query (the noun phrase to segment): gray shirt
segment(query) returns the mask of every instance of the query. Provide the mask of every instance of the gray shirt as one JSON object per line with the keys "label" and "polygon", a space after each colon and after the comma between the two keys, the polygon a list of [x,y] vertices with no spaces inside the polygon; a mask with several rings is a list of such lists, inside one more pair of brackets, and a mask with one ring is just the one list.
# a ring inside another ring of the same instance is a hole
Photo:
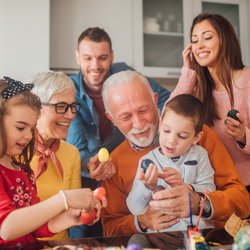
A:
{"label": "gray shirt", "polygon": [[[206,150],[202,147],[198,145],[193,145],[188,152],[182,155],[176,162],[162,154],[159,147],[149,152],[149,153],[142,157],[142,159],[148,159],[152,160],[157,168],[159,173],[163,173],[163,169],[166,167],[171,167],[181,173],[182,178],[185,183],[192,185],[196,192],[210,192],[215,190],[214,177],[214,171],[210,163]],[[139,180],[137,176],[141,167],[139,164],[132,188],[127,198],[126,202],[129,209],[132,214],[137,215],[145,213],[147,209],[149,203],[152,198],[152,191],[145,186],[142,181]],[[180,222],[169,228],[163,231],[185,230],[187,229],[187,225],[189,225],[189,218],[183,218]],[[211,227],[212,224],[206,220],[206,221],[200,220],[200,228],[204,228]],[[171,188],[164,180],[159,178],[157,184],[157,185],[161,185],[167,188]],[[193,216],[194,224],[197,220],[197,216]]]}

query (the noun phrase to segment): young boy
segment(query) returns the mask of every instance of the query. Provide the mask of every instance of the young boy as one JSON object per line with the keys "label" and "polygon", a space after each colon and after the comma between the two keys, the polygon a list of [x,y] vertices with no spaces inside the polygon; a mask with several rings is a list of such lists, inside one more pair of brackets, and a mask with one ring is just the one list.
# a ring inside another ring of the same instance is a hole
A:
{"label": "young boy", "polygon": [[[152,192],[158,190],[157,186],[161,185],[165,188],[170,188],[179,185],[186,185],[198,192],[210,192],[215,190],[214,178],[214,171],[209,161],[206,150],[197,144],[202,136],[202,131],[204,116],[204,110],[202,102],[190,95],[184,94],[175,97],[166,103],[161,115],[159,126],[159,142],[160,146],[151,151],[140,159],[136,177],[133,183],[132,189],[126,201],[128,207],[132,214],[136,215],[143,214],[147,209],[152,196]],[[190,218],[185,218],[176,224],[161,231],[186,230],[188,225],[191,223]],[[213,226],[211,222],[207,220],[201,220],[198,228],[207,228]],[[191,216],[195,225],[199,216]],[[146,160],[152,160],[148,167],[145,164]]]}

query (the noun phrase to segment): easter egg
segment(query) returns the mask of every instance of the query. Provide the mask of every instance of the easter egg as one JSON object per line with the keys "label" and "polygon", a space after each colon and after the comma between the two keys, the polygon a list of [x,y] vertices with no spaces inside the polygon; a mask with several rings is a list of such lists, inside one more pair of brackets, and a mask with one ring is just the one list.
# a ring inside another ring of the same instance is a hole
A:
{"label": "easter egg", "polygon": [[95,197],[100,201],[102,200],[102,199],[106,194],[106,189],[103,187],[99,187],[95,189],[94,192]]}
{"label": "easter egg", "polygon": [[143,168],[145,174],[150,164],[153,163],[154,165],[154,162],[152,160],[148,159],[144,159],[141,163],[141,168]]}
{"label": "easter egg", "polygon": [[100,162],[105,162],[109,160],[109,153],[107,149],[105,148],[101,148],[98,153],[98,158]]}
{"label": "easter egg", "polygon": [[236,120],[240,120],[239,119],[236,115],[238,112],[239,114],[239,111],[235,109],[231,109],[227,114],[227,116],[232,118]]}
{"label": "easter egg", "polygon": [[135,243],[132,243],[127,246],[127,250],[143,250],[143,249],[140,245]]}
{"label": "easter egg", "polygon": [[81,218],[82,223],[86,225],[90,225],[93,224],[93,223],[96,218],[96,210],[94,209],[89,210],[91,211],[86,212],[82,212],[81,215],[80,220]]}

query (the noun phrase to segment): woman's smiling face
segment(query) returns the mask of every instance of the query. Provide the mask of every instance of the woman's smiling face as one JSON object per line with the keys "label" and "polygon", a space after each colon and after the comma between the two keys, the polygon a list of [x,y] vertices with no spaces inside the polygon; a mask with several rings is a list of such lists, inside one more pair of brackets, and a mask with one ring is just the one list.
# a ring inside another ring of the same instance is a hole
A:
{"label": "woman's smiling face", "polygon": [[[68,108],[67,112],[63,114],[58,114],[54,106],[48,106],[42,105],[41,115],[38,121],[37,128],[40,135],[45,141],[55,139],[65,139],[67,136],[69,127],[76,114],[72,112],[70,108]],[[49,102],[51,104],[64,103],[71,104],[75,102],[75,92],[73,88],[53,95]]]}
{"label": "woman's smiling face", "polygon": [[215,66],[217,62],[220,49],[220,40],[218,32],[216,30],[211,24],[208,20],[204,20],[194,26],[191,37],[192,49],[193,54],[197,62],[202,66],[210,68],[216,67]]}

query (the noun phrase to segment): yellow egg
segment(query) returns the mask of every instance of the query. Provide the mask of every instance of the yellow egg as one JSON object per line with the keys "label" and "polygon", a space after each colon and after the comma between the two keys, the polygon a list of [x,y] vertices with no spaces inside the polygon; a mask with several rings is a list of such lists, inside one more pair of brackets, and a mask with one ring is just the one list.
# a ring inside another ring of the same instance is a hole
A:
{"label": "yellow egg", "polygon": [[109,153],[107,149],[105,148],[101,148],[98,153],[98,158],[100,162],[105,162],[109,160]]}

